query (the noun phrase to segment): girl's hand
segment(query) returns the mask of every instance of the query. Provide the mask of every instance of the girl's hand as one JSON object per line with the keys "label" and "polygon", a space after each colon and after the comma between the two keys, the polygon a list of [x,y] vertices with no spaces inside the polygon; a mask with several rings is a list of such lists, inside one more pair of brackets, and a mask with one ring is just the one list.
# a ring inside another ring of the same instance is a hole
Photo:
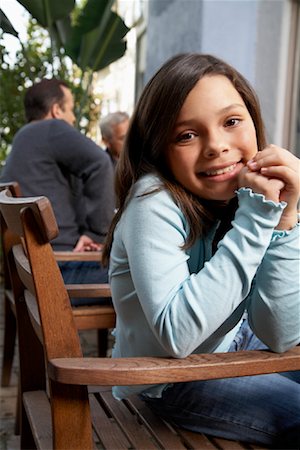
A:
{"label": "girl's hand", "polygon": [[280,200],[280,195],[281,191],[284,187],[284,183],[278,179],[270,179],[266,177],[259,172],[251,171],[246,165],[241,171],[239,175],[239,187],[246,187],[251,188],[253,192],[264,195],[267,200],[270,200],[278,203]]}
{"label": "girl's hand", "polygon": [[[280,181],[284,184],[280,189],[278,197],[278,201],[284,201],[288,204],[283,213],[280,222],[278,225],[277,229],[290,229],[297,223],[297,206],[300,194],[300,160],[294,155],[288,151],[272,144],[263,150],[258,152],[252,160],[247,163],[247,167],[254,173],[256,173],[259,177],[263,176],[270,182]],[[278,185],[274,184],[274,195],[278,190]],[[274,198],[269,199],[274,200]]]}

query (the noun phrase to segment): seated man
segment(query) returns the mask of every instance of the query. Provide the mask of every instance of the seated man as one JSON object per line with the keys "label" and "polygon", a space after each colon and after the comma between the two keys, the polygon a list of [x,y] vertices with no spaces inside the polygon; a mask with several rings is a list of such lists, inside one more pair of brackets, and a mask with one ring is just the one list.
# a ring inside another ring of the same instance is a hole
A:
{"label": "seated man", "polygon": [[120,154],[122,150],[124,140],[128,129],[129,123],[129,116],[126,112],[122,112],[118,111],[118,112],[111,113],[101,119],[100,124],[100,128],[103,142],[106,147],[106,151],[110,157],[114,168],[119,158]]}
{"label": "seated man", "polygon": [[[65,82],[55,79],[44,79],[28,89],[25,95],[24,103],[27,122],[15,135],[11,151],[1,174],[0,181],[18,181],[23,196],[32,196],[45,195],[51,201],[59,229],[59,236],[52,242],[54,250],[92,251],[101,249],[114,213],[115,203],[113,181],[114,173],[109,156],[96,144],[73,127],[75,117],[73,112],[74,104],[72,93]],[[107,282],[107,271],[97,262],[64,262],[59,265],[66,283],[94,283]],[[73,190],[74,180],[81,182],[80,198],[78,199]],[[83,211],[77,211],[80,204],[84,206],[84,220],[78,220]]]}

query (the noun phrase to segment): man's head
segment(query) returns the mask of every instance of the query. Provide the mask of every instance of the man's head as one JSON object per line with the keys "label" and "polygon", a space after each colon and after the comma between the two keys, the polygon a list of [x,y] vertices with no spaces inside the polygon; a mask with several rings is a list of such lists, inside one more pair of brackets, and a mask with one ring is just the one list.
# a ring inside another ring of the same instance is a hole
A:
{"label": "man's head", "polygon": [[124,140],[128,129],[129,123],[129,116],[126,112],[122,112],[118,111],[120,112],[110,113],[100,121],[100,128],[102,136],[102,140],[108,149],[114,159],[118,159],[122,150]]}
{"label": "man's head", "polygon": [[53,78],[54,79],[45,79],[35,84],[28,89],[25,95],[24,102],[26,118],[28,122],[53,118],[64,120],[71,125],[73,125],[75,121],[74,110],[74,102],[72,93],[68,86],[64,81]]}

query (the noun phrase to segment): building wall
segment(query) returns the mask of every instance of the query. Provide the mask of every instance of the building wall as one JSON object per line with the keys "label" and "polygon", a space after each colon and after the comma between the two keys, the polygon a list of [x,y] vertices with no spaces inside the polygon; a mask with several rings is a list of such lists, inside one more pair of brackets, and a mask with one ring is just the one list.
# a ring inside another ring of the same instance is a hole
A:
{"label": "building wall", "polygon": [[211,53],[226,60],[244,74],[251,83],[254,83],[255,63],[256,33],[257,2],[252,0],[248,1],[224,0],[216,1],[204,2],[202,26],[202,31],[201,52]]}
{"label": "building wall", "polygon": [[196,0],[148,0],[147,46],[145,81],[147,81],[152,75],[169,57],[182,52],[196,52],[200,50],[201,38],[201,29],[203,2]]}
{"label": "building wall", "polygon": [[147,46],[145,80],[147,81],[167,58],[182,52],[195,52],[210,53],[223,59],[235,66],[250,82],[256,90],[260,99],[267,132],[268,141],[287,146],[284,136],[284,114],[287,97],[287,81],[290,38],[289,32],[292,11],[291,6],[294,0],[158,0],[148,0]]}

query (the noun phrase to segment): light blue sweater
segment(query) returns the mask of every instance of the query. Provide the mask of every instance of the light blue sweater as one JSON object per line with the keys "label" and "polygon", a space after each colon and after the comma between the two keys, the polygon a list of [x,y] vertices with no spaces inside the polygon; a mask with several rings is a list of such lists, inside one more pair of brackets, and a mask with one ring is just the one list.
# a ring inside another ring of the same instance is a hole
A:
{"label": "light blue sweater", "polygon": [[[114,306],[117,314],[117,321],[115,333],[116,341],[112,357],[147,356],[158,356],[183,358],[192,353],[217,352],[227,351],[246,310],[253,331],[273,351],[282,352],[300,342],[299,227],[287,232],[274,231],[285,205],[265,200],[264,196],[243,188],[238,191],[239,206],[236,212],[232,228],[219,243],[216,253],[212,257],[212,241],[218,224],[205,239],[198,239],[192,248],[185,251],[181,248],[188,235],[188,224],[183,214],[166,189],[141,197],[139,196],[161,185],[159,178],[153,175],[145,175],[134,185],[129,202],[115,230],[110,263],[110,281]],[[141,392],[150,386],[126,387],[114,387],[114,393],[117,398],[122,398],[134,392]],[[152,390],[159,395],[164,385]]]}

